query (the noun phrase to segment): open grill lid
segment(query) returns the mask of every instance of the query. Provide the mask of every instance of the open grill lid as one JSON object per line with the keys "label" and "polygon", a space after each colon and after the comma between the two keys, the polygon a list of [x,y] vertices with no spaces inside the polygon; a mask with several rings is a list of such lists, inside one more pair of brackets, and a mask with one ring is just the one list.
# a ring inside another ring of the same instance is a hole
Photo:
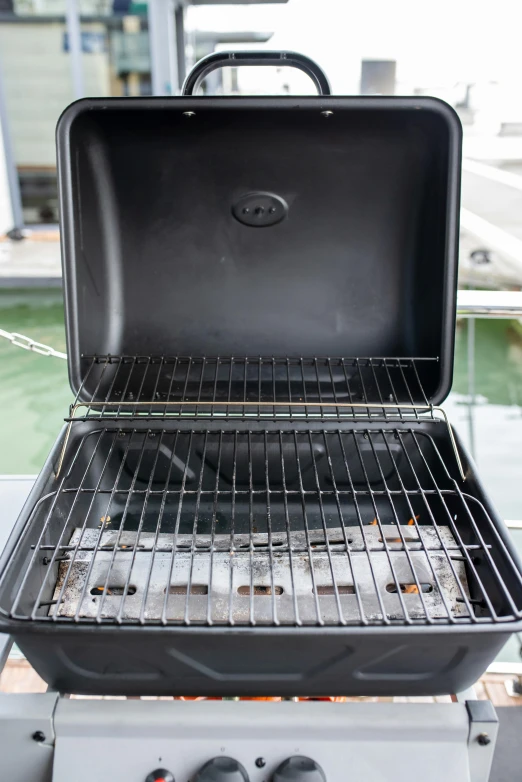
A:
{"label": "open grill lid", "polygon": [[[92,396],[100,373],[86,379],[93,356],[177,357],[239,359],[320,359],[319,373],[330,371],[323,357],[358,357],[363,367],[368,357],[420,358],[424,398],[405,401],[440,403],[451,388],[455,318],[461,126],[451,107],[433,98],[341,97],[298,97],[90,99],[73,103],[61,117],[57,132],[70,382],[74,392]],[[230,371],[230,381],[241,399],[243,377]],[[184,390],[189,399],[198,391],[196,374]],[[140,372],[127,387],[139,394]]]}

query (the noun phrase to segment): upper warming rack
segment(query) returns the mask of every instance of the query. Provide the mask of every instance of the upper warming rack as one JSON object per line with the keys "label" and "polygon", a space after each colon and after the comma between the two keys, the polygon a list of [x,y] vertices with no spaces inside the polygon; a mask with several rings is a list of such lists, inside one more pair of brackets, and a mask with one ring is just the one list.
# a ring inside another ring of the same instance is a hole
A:
{"label": "upper warming rack", "polygon": [[338,358],[326,357],[316,358],[128,356],[85,356],[82,360],[83,381],[71,411],[71,417],[78,418],[97,416],[112,418],[122,415],[164,417],[174,415],[190,416],[315,418],[356,416],[388,418],[418,417],[420,412],[431,412],[430,395],[424,388],[439,360],[435,358]]}

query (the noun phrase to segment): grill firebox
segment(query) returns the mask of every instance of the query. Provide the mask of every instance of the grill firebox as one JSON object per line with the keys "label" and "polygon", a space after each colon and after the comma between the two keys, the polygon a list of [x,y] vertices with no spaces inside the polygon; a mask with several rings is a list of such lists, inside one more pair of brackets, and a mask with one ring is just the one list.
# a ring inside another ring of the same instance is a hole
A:
{"label": "grill firebox", "polygon": [[437,436],[422,430],[423,422],[389,426],[323,422],[307,423],[250,421],[251,428],[237,428],[237,422],[212,421],[212,428],[170,421],[168,426],[151,426],[148,417],[132,426],[110,427],[89,421],[91,431],[72,444],[73,455],[56,488],[37,503],[27,528],[38,534],[8,611],[13,618],[55,623],[274,625],[469,624],[507,622],[520,616],[520,605],[498,569],[510,562],[512,577],[521,583],[516,567],[482,504],[461,489],[456,464],[453,477],[436,443],[441,437],[447,452],[452,455],[443,421],[429,421]]}

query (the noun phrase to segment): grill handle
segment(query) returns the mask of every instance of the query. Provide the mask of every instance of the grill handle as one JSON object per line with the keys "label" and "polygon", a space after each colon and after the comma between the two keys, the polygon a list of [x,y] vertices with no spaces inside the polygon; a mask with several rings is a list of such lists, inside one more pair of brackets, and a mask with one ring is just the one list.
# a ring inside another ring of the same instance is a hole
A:
{"label": "grill handle", "polygon": [[294,67],[306,73],[313,82],[320,95],[330,95],[331,91],[329,82],[324,72],[313,60],[306,56],[296,52],[264,51],[219,52],[213,53],[201,59],[188,74],[183,85],[182,92],[183,97],[193,95],[207,75],[218,68],[244,66],[289,66]]}

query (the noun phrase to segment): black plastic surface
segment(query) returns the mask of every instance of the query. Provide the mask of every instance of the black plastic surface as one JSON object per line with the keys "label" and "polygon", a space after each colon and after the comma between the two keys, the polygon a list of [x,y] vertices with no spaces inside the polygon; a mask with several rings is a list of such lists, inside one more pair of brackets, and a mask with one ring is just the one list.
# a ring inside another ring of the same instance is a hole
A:
{"label": "black plastic surface", "polygon": [[[63,114],[58,127],[58,142],[67,335],[71,386],[76,393],[81,384],[80,354],[216,356],[420,356],[441,358],[427,391],[432,402],[441,402],[451,387],[455,314],[461,129],[456,115],[446,104],[430,98],[286,98],[245,98],[101,99],[76,102]],[[238,221],[232,211],[240,199],[251,192],[269,192],[289,204],[286,218],[261,230]]]}
{"label": "black plastic surface", "polygon": [[315,61],[306,56],[296,52],[259,50],[254,51],[214,52],[198,61],[187,76],[182,89],[182,95],[186,96],[194,94],[207,75],[218,68],[245,66],[270,66],[283,67],[288,66],[296,68],[306,73],[313,82],[320,94],[329,95],[331,91],[328,80],[324,72]]}
{"label": "black plastic surface", "polygon": [[474,700],[466,700],[466,706],[469,716],[471,722],[485,722],[498,723],[498,718],[492,703],[488,700],[484,701]]}

